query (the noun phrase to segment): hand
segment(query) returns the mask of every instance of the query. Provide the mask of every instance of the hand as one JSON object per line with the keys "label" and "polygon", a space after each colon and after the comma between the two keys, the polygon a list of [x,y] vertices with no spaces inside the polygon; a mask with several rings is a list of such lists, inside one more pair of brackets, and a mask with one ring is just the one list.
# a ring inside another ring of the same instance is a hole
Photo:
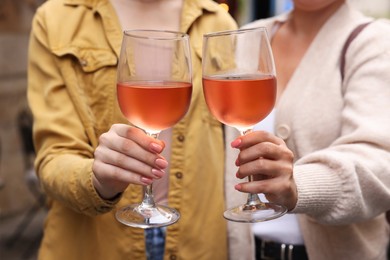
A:
{"label": "hand", "polygon": [[253,182],[246,182],[235,185],[235,188],[241,192],[254,193],[264,193],[267,199],[271,202],[286,206],[290,211],[294,208],[297,202],[297,191],[295,182],[293,178],[293,153],[287,147],[283,140],[271,134],[264,131],[255,131],[239,137],[231,143],[232,147],[241,150],[235,163],[239,168],[236,176],[241,179],[253,175]]}
{"label": "hand", "polygon": [[159,179],[165,174],[164,170],[169,163],[160,154],[165,146],[164,142],[158,140],[146,135],[142,130],[123,124],[116,124],[111,127],[109,131],[101,135],[99,139],[99,144],[94,153],[94,161],[92,166],[93,176],[93,183],[100,196],[105,199],[109,199],[114,197],[125,190],[129,184],[148,185],[152,183],[154,179]]}

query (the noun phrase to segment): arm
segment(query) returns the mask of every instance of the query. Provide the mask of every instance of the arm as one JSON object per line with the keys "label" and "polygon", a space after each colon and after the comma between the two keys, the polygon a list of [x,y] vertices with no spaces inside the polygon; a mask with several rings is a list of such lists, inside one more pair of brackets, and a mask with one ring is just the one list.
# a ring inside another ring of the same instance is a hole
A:
{"label": "arm", "polygon": [[308,155],[298,160],[294,169],[295,177],[300,195],[297,207],[294,211],[300,213],[307,213],[321,222],[332,224],[340,224],[370,219],[382,213],[390,208],[390,116],[390,112],[388,103],[390,99],[390,48],[390,23],[375,23],[368,26],[350,46],[346,58],[345,79],[343,84],[344,92],[344,107],[341,115],[342,125],[340,137],[328,148]]}
{"label": "arm", "polygon": [[29,47],[28,80],[28,101],[34,116],[34,126],[33,133],[35,149],[37,153],[35,166],[43,188],[49,198],[60,201],[79,212],[87,211],[92,214],[92,210],[98,212],[105,208],[111,207],[110,203],[103,201],[94,190],[90,179],[93,154],[93,148],[86,132],[69,95],[54,56],[50,51],[45,18],[45,14],[40,8],[33,21]]}

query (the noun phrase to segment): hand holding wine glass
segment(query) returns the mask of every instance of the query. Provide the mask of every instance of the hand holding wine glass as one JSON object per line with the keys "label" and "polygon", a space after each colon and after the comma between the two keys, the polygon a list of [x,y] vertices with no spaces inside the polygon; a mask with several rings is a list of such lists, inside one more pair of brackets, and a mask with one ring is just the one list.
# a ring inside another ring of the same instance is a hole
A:
{"label": "hand holding wine glass", "polygon": [[[265,27],[239,30],[211,33],[204,36],[202,69],[203,73],[203,86],[206,102],[210,111],[220,122],[238,129],[242,135],[249,133],[255,125],[266,117],[272,110],[275,104],[276,96],[276,73],[271,48]],[[261,202],[257,194],[249,193],[246,204],[225,211],[224,217],[229,220],[240,222],[258,222],[272,219],[282,216],[288,210],[282,205]],[[253,181],[253,176],[249,175],[249,181]]]}
{"label": "hand holding wine glass", "polygon": [[[190,105],[192,90],[192,74],[188,35],[183,33],[166,31],[148,30],[130,30],[124,32],[122,46],[118,65],[117,96],[121,111],[131,124],[143,130],[152,137],[157,138],[160,131],[171,127],[182,119],[186,113]],[[173,224],[179,219],[180,215],[175,209],[162,205],[157,205],[153,200],[152,183],[145,187],[144,199],[141,203],[125,206],[117,211],[116,218],[122,223],[129,226],[143,228],[159,227]]]}

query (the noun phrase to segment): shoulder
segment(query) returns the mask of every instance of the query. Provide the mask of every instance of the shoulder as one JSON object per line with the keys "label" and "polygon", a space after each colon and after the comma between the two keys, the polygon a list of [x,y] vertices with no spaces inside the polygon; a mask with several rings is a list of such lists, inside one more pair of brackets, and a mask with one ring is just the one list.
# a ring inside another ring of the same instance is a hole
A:
{"label": "shoulder", "polygon": [[39,14],[44,15],[42,14],[48,15],[52,14],[55,15],[66,9],[66,2],[63,0],[47,0],[38,8],[36,13]]}
{"label": "shoulder", "polygon": [[373,41],[373,43],[380,44],[380,46],[389,49],[390,47],[389,42],[390,44],[390,20],[386,19],[379,19],[371,22],[361,34],[361,41]]}
{"label": "shoulder", "polygon": [[51,27],[52,25],[56,26],[61,25],[58,23],[64,23],[64,21],[68,21],[74,17],[72,17],[73,13],[72,10],[75,9],[70,6],[67,6],[64,0],[48,0],[41,5],[37,10],[34,16],[33,22],[33,26],[38,24],[41,27]]}
{"label": "shoulder", "polygon": [[379,20],[374,20],[367,25],[352,42],[348,50],[349,54],[353,57],[357,56],[378,57],[386,57],[390,59],[390,20],[386,19],[377,19]]}
{"label": "shoulder", "polygon": [[376,89],[383,94],[384,89],[389,89],[390,76],[389,72],[390,68],[390,24],[389,20],[380,19],[382,20],[375,20],[372,22],[361,31],[350,44],[345,54],[345,77],[344,84],[350,89],[354,86],[361,86],[356,82],[369,82],[370,87]]}
{"label": "shoulder", "polygon": [[286,20],[288,16],[288,13],[283,13],[283,14],[276,16],[268,18],[256,20],[242,26],[243,30],[244,29],[259,27],[266,27],[268,32],[271,33],[272,31],[272,29],[275,24],[275,23],[282,22]]}
{"label": "shoulder", "polygon": [[47,0],[38,8],[35,15],[36,19],[44,19],[51,23],[60,23],[67,24],[67,22],[78,22],[77,17],[81,17],[83,14],[90,13],[96,13],[96,9],[100,6],[108,4],[108,0],[53,0]]}

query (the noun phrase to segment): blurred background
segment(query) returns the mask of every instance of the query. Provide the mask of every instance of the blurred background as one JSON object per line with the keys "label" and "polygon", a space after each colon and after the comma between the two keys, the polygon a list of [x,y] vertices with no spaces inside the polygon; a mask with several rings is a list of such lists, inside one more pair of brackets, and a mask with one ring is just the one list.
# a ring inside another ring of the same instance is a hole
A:
{"label": "blurred background", "polygon": [[[31,140],[31,120],[26,100],[27,72],[27,49],[32,17],[37,7],[42,4],[45,0],[0,0],[0,259],[36,259],[36,251],[42,235],[42,227],[46,213],[44,198],[39,189],[32,167],[34,156]],[[273,16],[292,8],[292,0],[215,0],[231,14],[237,21],[240,26],[256,19]],[[349,0],[366,14],[376,17],[385,17],[390,18],[390,0]]]}

